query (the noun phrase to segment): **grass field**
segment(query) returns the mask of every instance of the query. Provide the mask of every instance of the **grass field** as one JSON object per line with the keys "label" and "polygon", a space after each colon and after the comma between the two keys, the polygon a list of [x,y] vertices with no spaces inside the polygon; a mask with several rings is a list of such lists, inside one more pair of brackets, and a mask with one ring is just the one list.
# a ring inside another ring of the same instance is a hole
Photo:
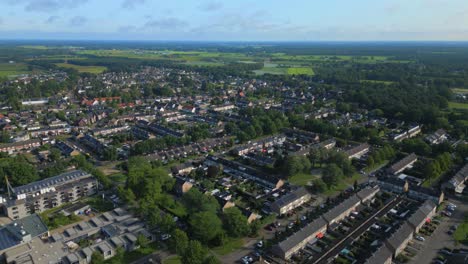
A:
{"label": "grass field", "polygon": [[8,77],[22,74],[26,74],[31,73],[28,69],[27,65],[22,63],[0,63],[0,77]]}
{"label": "grass field", "polygon": [[382,84],[389,85],[395,83],[391,81],[374,80],[360,80],[361,83],[371,83]]}
{"label": "grass field", "polygon": [[458,88],[457,88],[450,89],[453,91],[451,92],[463,94],[468,94],[468,89]]}
{"label": "grass field", "polygon": [[453,102],[449,102],[449,108],[456,109],[468,109],[468,103],[463,103]]}
{"label": "grass field", "polygon": [[161,263],[166,264],[182,264],[181,259],[179,256],[173,256],[171,257],[170,257],[162,261],[164,262]]}
{"label": "grass field", "polygon": [[335,186],[331,188],[328,188],[323,194],[326,196],[332,196],[343,191],[354,184],[354,182],[360,179],[361,177],[361,175],[356,173],[356,174],[349,178],[347,177],[339,182],[338,185]]}
{"label": "grass field", "polygon": [[290,75],[314,75],[314,70],[313,72],[312,68],[299,67],[296,67],[292,68],[288,68],[287,70],[287,74]]}
{"label": "grass field", "polygon": [[269,67],[263,67],[262,69],[253,71],[256,75],[273,74],[278,75],[287,74],[287,68],[283,68]]}
{"label": "grass field", "polygon": [[213,248],[212,250],[219,255],[226,255],[231,253],[239,249],[243,246],[244,242],[242,238],[236,238],[238,239],[231,238],[227,238],[225,243],[221,246]]}
{"label": "grass field", "polygon": [[463,223],[459,225],[453,235],[454,238],[457,243],[461,243],[467,245],[468,245],[468,215],[465,215],[465,219]]}
{"label": "grass field", "polygon": [[103,71],[107,70],[107,68],[103,66],[85,66],[77,65],[66,63],[56,63],[57,66],[67,68],[71,68],[75,69],[79,72],[86,72],[96,74],[102,73]]}
{"label": "grass field", "polygon": [[304,186],[308,185],[308,183],[315,179],[320,178],[321,170],[319,169],[314,169],[312,173],[312,174],[303,173],[299,173],[290,177],[289,180],[290,183],[295,185]]}

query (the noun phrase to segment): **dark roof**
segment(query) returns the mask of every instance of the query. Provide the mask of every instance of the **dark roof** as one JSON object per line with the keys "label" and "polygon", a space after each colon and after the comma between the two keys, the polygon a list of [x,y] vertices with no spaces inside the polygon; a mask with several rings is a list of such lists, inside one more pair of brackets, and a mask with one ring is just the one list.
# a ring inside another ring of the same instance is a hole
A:
{"label": "dark roof", "polygon": [[364,150],[369,148],[370,146],[369,144],[365,143],[358,145],[350,148],[344,151],[346,155],[351,156]]}
{"label": "dark roof", "polygon": [[296,232],[285,240],[275,245],[273,250],[277,252],[279,251],[284,253],[290,250],[310,236],[327,226],[327,224],[322,218],[318,218]]}
{"label": "dark roof", "polygon": [[331,222],[334,220],[343,213],[350,209],[353,206],[361,202],[357,195],[353,195],[336,206],[323,215],[323,217],[327,222]]}
{"label": "dark roof", "polygon": [[373,196],[381,189],[377,186],[369,188],[365,188],[361,190],[357,193],[356,192],[357,197],[358,197],[362,200],[368,199],[371,196]]}
{"label": "dark roof", "polygon": [[301,187],[297,189],[296,189],[285,195],[280,198],[273,203],[272,206],[276,206],[280,208],[281,208],[309,194],[307,190],[305,188]]}
{"label": "dark roof", "polygon": [[393,248],[395,249],[399,247],[413,232],[413,228],[406,222],[404,222],[392,235],[391,237],[387,239],[387,243]]}
{"label": "dark roof", "polygon": [[385,263],[388,259],[392,257],[392,252],[384,245],[383,245],[377,249],[378,250],[374,252],[371,257],[366,260],[365,264],[380,264]]}
{"label": "dark roof", "polygon": [[436,207],[435,203],[430,200],[426,200],[408,219],[408,223],[409,223],[415,227],[416,227],[420,224],[425,221],[432,210]]}
{"label": "dark roof", "polygon": [[416,154],[414,153],[412,153],[400,160],[394,164],[389,168],[389,172],[393,174],[399,171],[407,166],[418,158]]}
{"label": "dark roof", "polygon": [[45,188],[58,186],[70,182],[85,178],[91,177],[91,175],[83,171],[78,170],[68,172],[52,177],[48,178],[21,186],[13,188],[13,191],[16,195],[21,194],[25,194],[35,192],[40,192],[40,190]]}
{"label": "dark roof", "polygon": [[458,171],[450,180],[449,182],[454,186],[458,186],[460,184],[465,182],[468,177],[468,164],[466,164],[463,168]]}
{"label": "dark roof", "polygon": [[6,249],[21,243],[24,236],[28,234],[33,238],[41,235],[48,232],[48,228],[37,214],[33,214],[14,221],[0,228],[0,250]]}

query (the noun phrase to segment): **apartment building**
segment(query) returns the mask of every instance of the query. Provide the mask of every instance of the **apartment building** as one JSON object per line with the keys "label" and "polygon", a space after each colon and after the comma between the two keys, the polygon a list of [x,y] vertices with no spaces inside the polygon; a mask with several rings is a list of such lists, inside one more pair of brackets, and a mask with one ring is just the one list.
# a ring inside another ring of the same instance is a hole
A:
{"label": "apartment building", "polygon": [[9,187],[10,196],[0,198],[2,208],[5,215],[12,219],[19,219],[34,213],[39,213],[52,208],[59,206],[64,203],[72,202],[82,197],[91,195],[97,193],[97,181],[92,175],[80,170],[68,172],[52,177],[25,185],[13,188]]}

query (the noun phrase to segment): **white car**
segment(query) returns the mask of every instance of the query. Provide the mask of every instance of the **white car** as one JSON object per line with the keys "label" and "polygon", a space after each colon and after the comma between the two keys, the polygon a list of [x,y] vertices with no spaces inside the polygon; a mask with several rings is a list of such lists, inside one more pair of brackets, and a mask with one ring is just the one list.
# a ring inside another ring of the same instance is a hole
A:
{"label": "white car", "polygon": [[260,241],[256,244],[257,248],[262,248],[263,246],[263,241]]}
{"label": "white car", "polygon": [[415,237],[416,240],[423,242],[425,241],[425,238],[421,236],[417,235]]}

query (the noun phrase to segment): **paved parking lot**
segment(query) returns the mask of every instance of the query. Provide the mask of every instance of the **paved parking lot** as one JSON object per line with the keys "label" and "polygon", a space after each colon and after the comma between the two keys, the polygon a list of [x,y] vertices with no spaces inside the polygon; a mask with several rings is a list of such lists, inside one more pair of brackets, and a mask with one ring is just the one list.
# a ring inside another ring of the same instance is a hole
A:
{"label": "paved parking lot", "polygon": [[414,241],[415,243],[422,244],[422,246],[416,256],[411,259],[410,264],[431,263],[433,259],[437,256],[439,250],[445,247],[452,248],[456,248],[454,240],[452,236],[447,233],[451,226],[455,224],[460,224],[463,220],[464,214],[468,212],[468,204],[458,201],[452,200],[451,198],[450,202],[457,205],[457,209],[450,218],[446,216],[441,222],[441,223],[430,237],[426,237],[425,242]]}

